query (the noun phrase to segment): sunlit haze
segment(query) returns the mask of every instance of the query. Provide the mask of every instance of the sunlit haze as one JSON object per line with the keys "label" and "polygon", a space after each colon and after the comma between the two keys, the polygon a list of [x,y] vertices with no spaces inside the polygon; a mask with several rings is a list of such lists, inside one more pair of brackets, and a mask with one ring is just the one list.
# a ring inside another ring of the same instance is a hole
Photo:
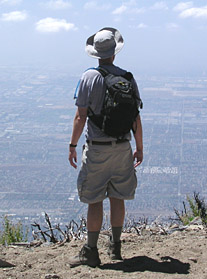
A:
{"label": "sunlit haze", "polygon": [[47,1],[41,0],[0,0],[0,65],[25,65],[64,66],[72,73],[80,73],[89,66],[96,65],[96,60],[88,57],[84,50],[86,38],[103,27],[108,26],[118,28],[125,40],[125,46],[116,59],[116,63],[137,73],[155,75],[161,74],[178,75],[196,75],[205,76],[207,72],[207,57],[206,53],[207,43],[207,2],[201,0],[184,2],[176,1],[138,1],[134,0],[126,1],[110,1],[106,0],[82,1],[52,0]]}

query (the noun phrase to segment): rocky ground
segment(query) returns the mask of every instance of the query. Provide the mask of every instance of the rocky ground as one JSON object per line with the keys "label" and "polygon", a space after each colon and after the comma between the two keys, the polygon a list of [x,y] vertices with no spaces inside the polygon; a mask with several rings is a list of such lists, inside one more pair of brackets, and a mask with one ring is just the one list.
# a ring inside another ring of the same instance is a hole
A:
{"label": "rocky ground", "polygon": [[[100,235],[99,244],[99,252],[102,263],[100,267],[93,268],[86,266],[82,266],[71,268],[68,263],[68,257],[76,255],[86,240],[74,240],[61,246],[57,244],[49,245],[47,243],[35,248],[31,246],[27,247],[12,245],[8,247],[0,246],[0,279],[46,279],[55,278],[59,279],[80,278],[112,278],[161,279],[180,279],[184,278],[189,279],[207,279],[207,231],[200,225],[192,225],[184,228],[180,228],[175,226],[170,229],[168,234],[162,235],[163,231],[158,228],[154,229],[143,230],[141,235],[134,233],[122,233],[122,249],[123,261],[111,261],[107,254],[107,249],[108,237],[104,232]],[[11,267],[4,267],[10,263]]]}

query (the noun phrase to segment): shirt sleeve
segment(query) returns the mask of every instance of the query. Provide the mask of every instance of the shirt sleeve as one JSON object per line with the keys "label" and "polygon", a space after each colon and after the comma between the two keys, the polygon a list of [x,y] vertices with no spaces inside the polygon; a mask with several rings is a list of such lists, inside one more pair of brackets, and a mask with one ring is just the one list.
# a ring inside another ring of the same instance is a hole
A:
{"label": "shirt sleeve", "polygon": [[91,88],[90,83],[85,77],[85,75],[83,74],[80,80],[79,85],[77,92],[76,106],[86,108],[89,106],[89,102],[90,88]]}
{"label": "shirt sleeve", "polygon": [[133,78],[132,82],[135,90],[138,98],[140,99],[140,95],[139,91],[138,86],[135,79]]}
{"label": "shirt sleeve", "polygon": [[80,107],[87,108],[90,106],[94,111],[95,112],[97,107],[99,107],[100,99],[101,98],[103,98],[102,90],[103,88],[103,78],[100,73],[96,70],[89,70],[82,75],[77,93],[76,106]]}
{"label": "shirt sleeve", "polygon": [[138,109],[142,108],[143,104],[141,99],[139,91],[138,86],[135,79],[133,77],[132,83],[133,81],[133,85],[135,89],[137,96],[137,103]]}

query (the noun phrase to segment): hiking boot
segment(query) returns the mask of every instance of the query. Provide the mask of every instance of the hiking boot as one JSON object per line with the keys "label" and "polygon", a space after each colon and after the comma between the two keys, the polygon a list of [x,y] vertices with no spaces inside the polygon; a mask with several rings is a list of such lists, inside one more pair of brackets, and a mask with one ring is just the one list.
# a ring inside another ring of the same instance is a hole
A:
{"label": "hiking boot", "polygon": [[121,241],[117,242],[114,242],[110,241],[108,250],[108,254],[112,260],[122,260],[121,251]]}
{"label": "hiking boot", "polygon": [[87,265],[91,267],[95,267],[101,264],[101,263],[98,252],[97,247],[92,248],[86,245],[84,245],[79,253],[80,254],[69,259],[70,268],[71,267],[73,267],[81,265]]}

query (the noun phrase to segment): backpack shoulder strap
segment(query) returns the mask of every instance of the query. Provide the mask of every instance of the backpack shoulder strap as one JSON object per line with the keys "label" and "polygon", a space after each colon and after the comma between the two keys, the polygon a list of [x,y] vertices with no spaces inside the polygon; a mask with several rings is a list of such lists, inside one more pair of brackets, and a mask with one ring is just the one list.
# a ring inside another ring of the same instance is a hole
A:
{"label": "backpack shoulder strap", "polygon": [[95,69],[100,72],[103,77],[106,77],[109,73],[107,70],[100,66],[96,68]]}
{"label": "backpack shoulder strap", "polygon": [[129,81],[131,81],[133,78],[133,74],[131,72],[127,72],[122,76],[125,78]]}

